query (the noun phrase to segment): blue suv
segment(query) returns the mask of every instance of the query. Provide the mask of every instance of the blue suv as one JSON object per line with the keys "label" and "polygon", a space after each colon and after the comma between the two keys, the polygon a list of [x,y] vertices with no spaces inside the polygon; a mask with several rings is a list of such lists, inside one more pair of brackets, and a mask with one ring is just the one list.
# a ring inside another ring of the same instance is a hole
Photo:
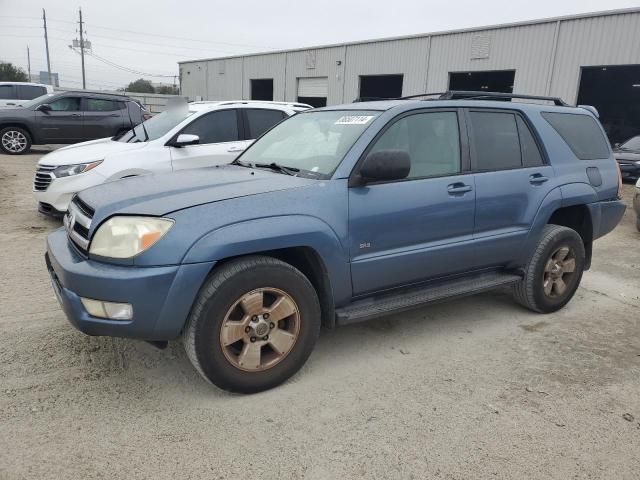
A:
{"label": "blue suv", "polygon": [[300,113],[272,128],[230,165],[127,179],[85,190],[74,197],[63,228],[48,235],[46,260],[56,293],[71,323],[86,334],[138,338],[163,346],[167,341],[181,337],[191,362],[207,381],[233,392],[256,392],[278,385],[297,371],[310,355],[322,325],[329,328],[402,311],[432,302],[509,285],[517,302],[538,313],[555,312],[570,301],[591,261],[593,241],[614,229],[624,213],[619,170],[594,109],[567,106],[559,99],[525,96],[526,102],[507,101],[517,96],[466,92],[465,98],[405,99],[334,106]]}

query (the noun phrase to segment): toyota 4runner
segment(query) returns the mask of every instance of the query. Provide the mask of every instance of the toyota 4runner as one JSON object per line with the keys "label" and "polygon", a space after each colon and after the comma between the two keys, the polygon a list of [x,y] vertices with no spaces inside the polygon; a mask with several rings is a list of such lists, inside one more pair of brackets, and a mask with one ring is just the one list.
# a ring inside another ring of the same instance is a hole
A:
{"label": "toyota 4runner", "polygon": [[56,293],[71,323],[86,334],[136,338],[162,345],[181,336],[190,360],[203,377],[221,388],[239,392],[256,392],[278,385],[300,369],[312,351],[322,325],[332,327],[394,313],[451,297],[472,294],[501,286],[510,286],[517,302],[534,312],[551,313],[565,306],[573,296],[591,260],[593,241],[614,229],[624,213],[619,170],[594,109],[566,106],[560,99],[518,96],[528,102],[514,102],[517,96],[466,92],[464,100],[448,95],[432,100],[404,99],[335,106],[299,113],[267,132],[230,165],[122,180],[85,190],[73,198],[63,228],[49,235],[46,260]]}

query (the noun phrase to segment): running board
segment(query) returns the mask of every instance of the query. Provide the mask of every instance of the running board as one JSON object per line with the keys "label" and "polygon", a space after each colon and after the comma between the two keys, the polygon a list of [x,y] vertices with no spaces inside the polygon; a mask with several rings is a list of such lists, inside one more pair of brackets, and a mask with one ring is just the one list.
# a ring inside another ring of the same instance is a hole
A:
{"label": "running board", "polygon": [[408,288],[398,292],[384,294],[356,301],[346,307],[336,309],[336,325],[346,325],[411,309],[426,304],[440,301],[451,298],[471,295],[498,287],[515,283],[521,280],[521,276],[513,273],[495,272],[487,272],[473,275],[419,287]]}

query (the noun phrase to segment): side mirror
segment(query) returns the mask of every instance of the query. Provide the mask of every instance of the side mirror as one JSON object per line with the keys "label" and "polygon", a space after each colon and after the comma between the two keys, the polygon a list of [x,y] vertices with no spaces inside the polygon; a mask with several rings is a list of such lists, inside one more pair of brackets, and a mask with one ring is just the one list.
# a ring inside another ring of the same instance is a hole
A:
{"label": "side mirror", "polygon": [[180,134],[177,138],[172,144],[172,146],[179,148],[191,145],[195,145],[199,144],[200,140],[199,135],[185,134]]}
{"label": "side mirror", "polygon": [[362,185],[371,182],[400,180],[406,178],[410,172],[411,164],[409,153],[403,150],[382,150],[368,155],[360,168],[359,175],[359,180],[357,184]]}
{"label": "side mirror", "polygon": [[49,104],[41,104],[35,109],[38,111],[40,111],[44,113],[51,111],[51,108]]}
{"label": "side mirror", "polygon": [[620,147],[621,145],[621,143],[615,143],[614,145],[614,149],[615,147],[616,149]]}

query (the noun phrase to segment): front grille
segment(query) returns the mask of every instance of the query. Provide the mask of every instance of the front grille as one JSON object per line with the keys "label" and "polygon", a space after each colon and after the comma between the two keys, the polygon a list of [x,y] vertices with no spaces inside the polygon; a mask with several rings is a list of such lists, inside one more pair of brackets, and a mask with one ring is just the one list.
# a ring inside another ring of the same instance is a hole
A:
{"label": "front grille", "polygon": [[55,166],[39,165],[36,171],[34,181],[34,191],[46,191],[52,181],[54,177],[52,172],[58,167]]}
{"label": "front grille", "polygon": [[69,238],[80,251],[86,255],[89,244],[89,232],[94,211],[91,207],[81,200],[75,195],[69,206],[68,211],[64,218],[63,222]]}

